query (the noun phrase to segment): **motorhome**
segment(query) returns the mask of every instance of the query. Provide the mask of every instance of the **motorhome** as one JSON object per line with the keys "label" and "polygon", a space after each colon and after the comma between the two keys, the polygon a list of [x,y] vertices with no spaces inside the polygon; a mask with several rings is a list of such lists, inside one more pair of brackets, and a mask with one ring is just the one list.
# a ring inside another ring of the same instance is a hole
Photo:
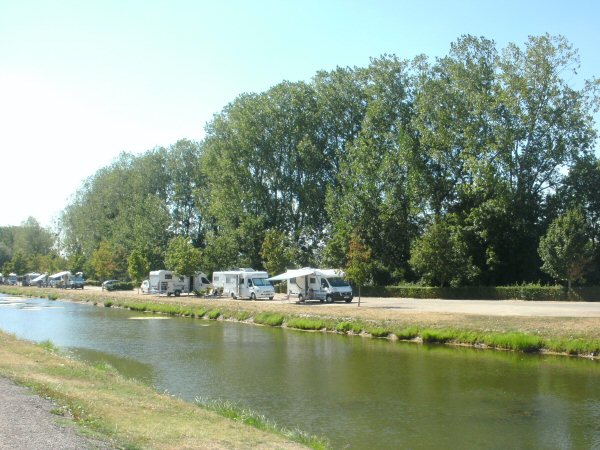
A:
{"label": "motorhome", "polygon": [[24,275],[23,275],[21,283],[22,286],[31,286],[32,284],[32,280],[33,280],[40,276],[40,274],[36,272],[32,272]]}
{"label": "motorhome", "polygon": [[289,296],[296,296],[301,303],[307,300],[316,300],[329,303],[339,300],[343,300],[348,303],[353,301],[353,294],[352,289],[348,282],[343,278],[343,272],[335,269],[320,269],[305,267],[307,268],[289,270],[282,274],[269,278],[270,281],[287,281],[287,292]]}
{"label": "motorhome", "polygon": [[50,287],[61,288],[66,288],[69,286],[69,282],[72,277],[71,271],[61,271],[63,272],[56,273],[48,277],[48,284]]}
{"label": "motorhome", "polygon": [[256,271],[250,268],[241,268],[236,270],[215,272],[213,274],[213,288],[222,290],[224,295],[234,298],[248,298],[254,300],[258,298],[267,298],[273,300],[275,293],[274,289],[268,278],[268,274],[264,271]]}
{"label": "motorhome", "polygon": [[35,278],[30,280],[30,285],[33,286],[42,287],[46,287],[48,284],[48,273],[44,273]]}
{"label": "motorhome", "polygon": [[4,279],[5,284],[10,285],[17,285],[18,283],[18,277],[16,273],[11,273]]}
{"label": "motorhome", "polygon": [[[168,296],[173,295],[178,296],[182,293],[187,293],[206,290],[211,287],[211,285],[205,273],[199,272],[195,273],[192,277],[184,276],[180,276],[169,270],[158,270],[156,271],[150,271],[147,286],[143,291],[150,293],[166,294]],[[144,286],[145,281],[141,284]]]}
{"label": "motorhome", "polygon": [[69,279],[67,287],[73,289],[84,289],[84,284],[85,284],[82,272],[77,272],[76,274]]}

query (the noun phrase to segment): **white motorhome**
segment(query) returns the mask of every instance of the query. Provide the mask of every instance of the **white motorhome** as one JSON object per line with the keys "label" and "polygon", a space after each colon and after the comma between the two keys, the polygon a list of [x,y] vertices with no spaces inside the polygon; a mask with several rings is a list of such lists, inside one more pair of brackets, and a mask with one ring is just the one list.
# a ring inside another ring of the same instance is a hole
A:
{"label": "white motorhome", "polygon": [[50,287],[61,288],[67,288],[72,277],[71,271],[61,271],[63,272],[56,273],[48,277],[48,284]]}
{"label": "white motorhome", "polygon": [[17,285],[18,283],[18,277],[16,273],[10,273],[5,279],[5,283],[8,285]]}
{"label": "white motorhome", "polygon": [[31,286],[33,280],[40,276],[40,274],[36,272],[32,272],[24,275],[23,275],[21,283],[22,286]]}
{"label": "white motorhome", "polygon": [[213,272],[213,287],[216,289],[222,289],[223,294],[235,298],[248,298],[254,300],[258,298],[267,298],[273,300],[275,293],[274,289],[268,278],[268,274],[264,271],[256,271],[250,268],[241,268],[237,270]]}
{"label": "white motorhome", "polygon": [[353,294],[352,289],[348,282],[343,279],[343,272],[338,270],[330,269],[319,269],[306,267],[308,268],[289,270],[282,274],[269,278],[270,281],[280,281],[287,280],[287,291],[289,296],[297,296],[300,302],[307,300],[317,300],[330,303],[339,300],[343,300],[348,303],[353,301]]}
{"label": "white motorhome", "polygon": [[35,278],[30,281],[30,286],[44,287],[48,285],[48,273],[44,273]]}
{"label": "white motorhome", "polygon": [[[191,277],[185,276],[180,276],[169,270],[158,270],[149,272],[147,288],[142,290],[150,293],[154,293],[179,296],[182,293],[189,293],[198,290],[207,290],[211,285],[205,273],[198,272]],[[145,280],[142,285],[144,287]]]}

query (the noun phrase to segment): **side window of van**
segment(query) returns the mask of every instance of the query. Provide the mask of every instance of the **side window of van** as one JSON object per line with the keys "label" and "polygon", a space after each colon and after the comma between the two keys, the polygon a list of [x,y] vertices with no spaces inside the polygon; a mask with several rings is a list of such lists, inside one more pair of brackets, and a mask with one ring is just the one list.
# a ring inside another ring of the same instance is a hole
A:
{"label": "side window of van", "polygon": [[167,280],[171,280],[172,278],[172,274],[165,274],[165,279]]}
{"label": "side window of van", "polygon": [[322,289],[326,289],[328,287],[328,283],[327,283],[326,279],[322,279],[321,282],[321,287]]}

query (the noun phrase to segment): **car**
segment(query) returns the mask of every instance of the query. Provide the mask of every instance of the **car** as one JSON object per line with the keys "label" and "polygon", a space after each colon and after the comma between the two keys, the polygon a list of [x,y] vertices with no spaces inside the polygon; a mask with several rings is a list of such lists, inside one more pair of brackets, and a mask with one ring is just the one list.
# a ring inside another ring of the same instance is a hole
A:
{"label": "car", "polygon": [[109,290],[110,287],[114,284],[119,282],[119,280],[110,279],[112,280],[107,280],[102,283],[102,289],[105,290]]}

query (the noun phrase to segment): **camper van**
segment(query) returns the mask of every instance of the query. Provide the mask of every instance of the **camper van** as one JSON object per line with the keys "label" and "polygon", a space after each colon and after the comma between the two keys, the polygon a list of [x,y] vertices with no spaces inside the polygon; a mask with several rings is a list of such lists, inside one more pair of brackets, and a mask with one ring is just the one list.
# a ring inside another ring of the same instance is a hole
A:
{"label": "camper van", "polygon": [[248,298],[254,300],[258,298],[267,298],[271,300],[274,298],[275,292],[273,287],[268,278],[267,272],[261,271],[256,271],[250,268],[241,268],[237,270],[213,272],[213,287],[216,289],[222,289],[223,294],[235,298]]}
{"label": "camper van", "polygon": [[343,279],[343,272],[332,269],[317,269],[308,267],[300,269],[290,270],[282,274],[269,278],[270,281],[280,281],[287,280],[287,291],[289,296],[297,296],[300,302],[307,300],[316,300],[329,303],[339,300],[343,300],[348,303],[353,301],[353,294],[352,289],[348,282]]}
{"label": "camper van", "polygon": [[84,289],[84,285],[85,283],[82,272],[77,272],[76,274],[69,279],[67,287],[73,289]]}
{"label": "camper van", "polygon": [[16,273],[10,273],[5,279],[5,283],[8,285],[15,285],[15,287],[18,283],[18,278]]}
{"label": "camper van", "polygon": [[21,283],[22,286],[30,286],[34,283],[31,282],[35,279],[40,276],[40,274],[36,272],[32,272],[24,275],[23,275]]}
{"label": "camper van", "polygon": [[171,271],[165,270],[150,271],[146,290],[143,281],[142,286],[143,292],[154,293],[179,296],[182,293],[189,293],[198,290],[207,290],[211,285],[205,273],[198,272],[191,277],[184,276],[180,276]]}
{"label": "camper van", "polygon": [[69,286],[69,282],[72,277],[71,271],[64,271],[62,272],[56,273],[48,277],[48,284],[50,287],[61,288],[66,288]]}
{"label": "camper van", "polygon": [[37,277],[30,280],[30,284],[31,286],[42,287],[46,287],[48,284],[48,273],[43,273],[45,274],[42,274]]}

